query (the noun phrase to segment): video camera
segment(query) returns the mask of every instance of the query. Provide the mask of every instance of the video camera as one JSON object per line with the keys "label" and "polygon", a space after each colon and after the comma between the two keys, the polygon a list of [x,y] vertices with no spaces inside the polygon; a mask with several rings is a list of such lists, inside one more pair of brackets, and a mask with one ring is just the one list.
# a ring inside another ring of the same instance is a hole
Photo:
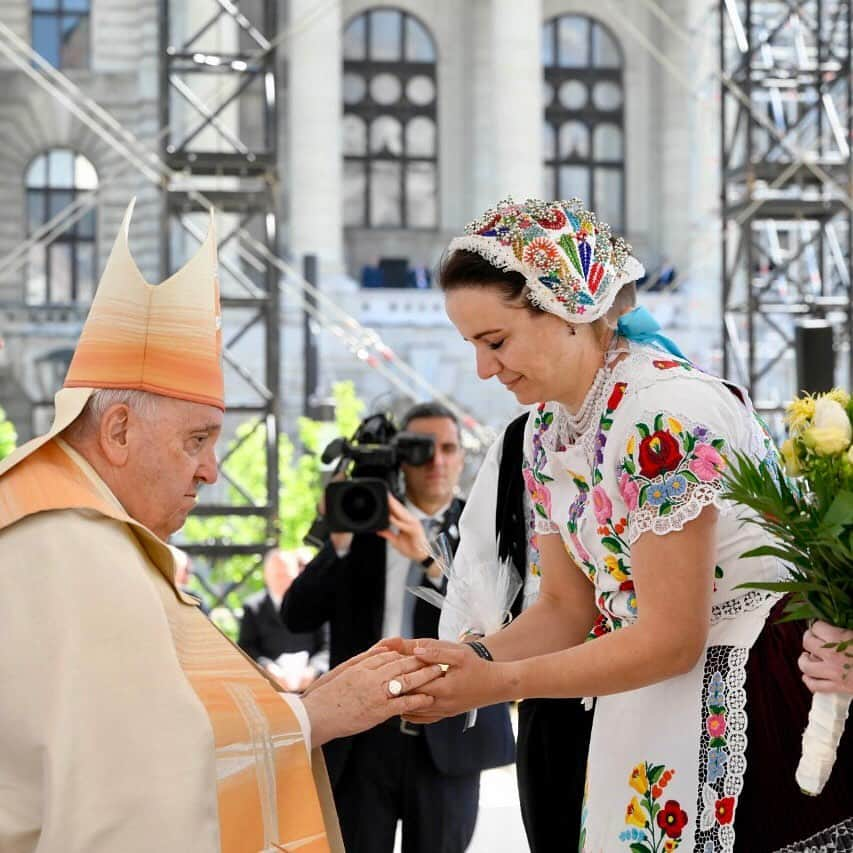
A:
{"label": "video camera", "polygon": [[[435,451],[435,441],[431,436],[399,431],[385,414],[368,416],[359,426],[351,439],[337,438],[326,447],[321,458],[326,465],[336,459],[340,460],[336,473],[341,471],[350,463],[354,463],[349,479],[330,483],[325,490],[325,524],[327,531],[361,533],[387,529],[389,525],[388,492],[402,499],[403,494],[400,471],[401,464],[420,466],[432,461]],[[313,527],[309,534],[312,539],[318,538]]]}

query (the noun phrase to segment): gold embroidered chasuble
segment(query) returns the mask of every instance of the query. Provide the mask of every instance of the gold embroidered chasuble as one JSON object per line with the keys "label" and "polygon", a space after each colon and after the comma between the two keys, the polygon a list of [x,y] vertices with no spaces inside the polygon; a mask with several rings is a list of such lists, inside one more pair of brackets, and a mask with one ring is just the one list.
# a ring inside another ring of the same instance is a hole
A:
{"label": "gold embroidered chasuble", "polygon": [[260,851],[343,851],[321,753],[315,750],[313,772],[298,719],[266,677],[173,585],[173,557],[167,545],[131,519],[92,468],[60,439],[52,439],[0,476],[0,618],[7,639],[0,647],[0,850],[10,853],[52,851],[97,853],[157,850],[166,853],[256,853]]}

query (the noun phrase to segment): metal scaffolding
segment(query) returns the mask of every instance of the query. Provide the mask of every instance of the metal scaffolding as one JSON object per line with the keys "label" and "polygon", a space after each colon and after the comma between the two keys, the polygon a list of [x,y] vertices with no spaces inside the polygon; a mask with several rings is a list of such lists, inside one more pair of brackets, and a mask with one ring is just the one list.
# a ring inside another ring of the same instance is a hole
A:
{"label": "metal scaffolding", "polygon": [[797,324],[825,319],[835,328],[836,378],[847,383],[853,375],[853,313],[850,274],[853,241],[851,192],[853,124],[851,81],[851,0],[719,0],[721,86],[722,320],[724,374],[747,386],[760,412],[778,413],[797,392],[795,342]]}
{"label": "metal scaffolding", "polygon": [[[162,181],[161,263],[164,280],[196,249],[204,234],[205,202],[214,204],[218,212],[217,225],[223,329],[223,356],[229,424],[228,432],[236,436],[228,455],[263,430],[264,488],[254,490],[228,473],[227,459],[222,466],[223,484],[195,509],[196,516],[225,520],[237,516],[259,519],[248,528],[257,532],[255,541],[233,541],[219,532],[206,542],[183,545],[186,551],[204,556],[211,565],[238,555],[247,556],[245,576],[209,593],[221,600],[255,571],[265,550],[278,542],[280,372],[279,271],[268,259],[249,264],[236,246],[242,233],[249,232],[272,258],[278,256],[276,96],[276,2],[262,0],[237,6],[224,0],[187,4],[181,0],[160,0],[160,125],[169,130],[161,136],[161,157],[171,171]],[[215,109],[208,106],[212,91],[217,94]]]}

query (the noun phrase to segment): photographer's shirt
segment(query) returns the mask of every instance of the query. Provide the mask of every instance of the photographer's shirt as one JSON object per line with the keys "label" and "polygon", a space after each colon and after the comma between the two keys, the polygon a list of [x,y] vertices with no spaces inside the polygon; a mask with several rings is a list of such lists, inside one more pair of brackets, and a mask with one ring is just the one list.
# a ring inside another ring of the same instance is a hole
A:
{"label": "photographer's shirt", "polygon": [[[401,636],[405,627],[403,623],[405,598],[413,595],[405,590],[408,584],[409,570],[412,560],[398,551],[389,543],[386,552],[386,579],[382,637]],[[443,507],[432,516],[428,516],[407,499],[404,506],[422,523],[429,519],[435,522],[435,527],[437,532],[452,501]],[[424,569],[419,577],[426,576],[435,587],[441,586],[441,576],[432,579]],[[412,626],[408,626],[410,634]]]}

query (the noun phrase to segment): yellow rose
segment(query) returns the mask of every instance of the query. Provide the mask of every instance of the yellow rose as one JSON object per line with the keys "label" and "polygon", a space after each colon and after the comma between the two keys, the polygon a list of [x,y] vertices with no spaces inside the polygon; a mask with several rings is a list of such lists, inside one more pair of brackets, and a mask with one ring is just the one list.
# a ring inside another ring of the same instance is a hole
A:
{"label": "yellow rose", "polygon": [[646,827],[647,822],[640,804],[636,796],[634,796],[627,808],[625,820],[625,824],[633,825],[641,829]]}
{"label": "yellow rose", "polygon": [[804,441],[819,455],[826,456],[839,454],[850,446],[853,435],[853,427],[845,409],[839,402],[824,396],[816,400],[812,426],[805,430],[803,434]]}
{"label": "yellow rose", "polygon": [[793,440],[789,438],[782,443],[780,450],[784,463],[786,471],[789,475],[795,477],[800,475],[802,471],[797,455],[795,446]]}
{"label": "yellow rose", "polygon": [[814,414],[815,404],[815,400],[811,395],[807,395],[802,398],[795,399],[787,406],[785,419],[792,433],[795,434],[803,429],[811,420]]}
{"label": "yellow rose", "polygon": [[629,785],[642,795],[645,795],[649,789],[649,784],[644,763],[640,763],[634,767],[629,778]]}

